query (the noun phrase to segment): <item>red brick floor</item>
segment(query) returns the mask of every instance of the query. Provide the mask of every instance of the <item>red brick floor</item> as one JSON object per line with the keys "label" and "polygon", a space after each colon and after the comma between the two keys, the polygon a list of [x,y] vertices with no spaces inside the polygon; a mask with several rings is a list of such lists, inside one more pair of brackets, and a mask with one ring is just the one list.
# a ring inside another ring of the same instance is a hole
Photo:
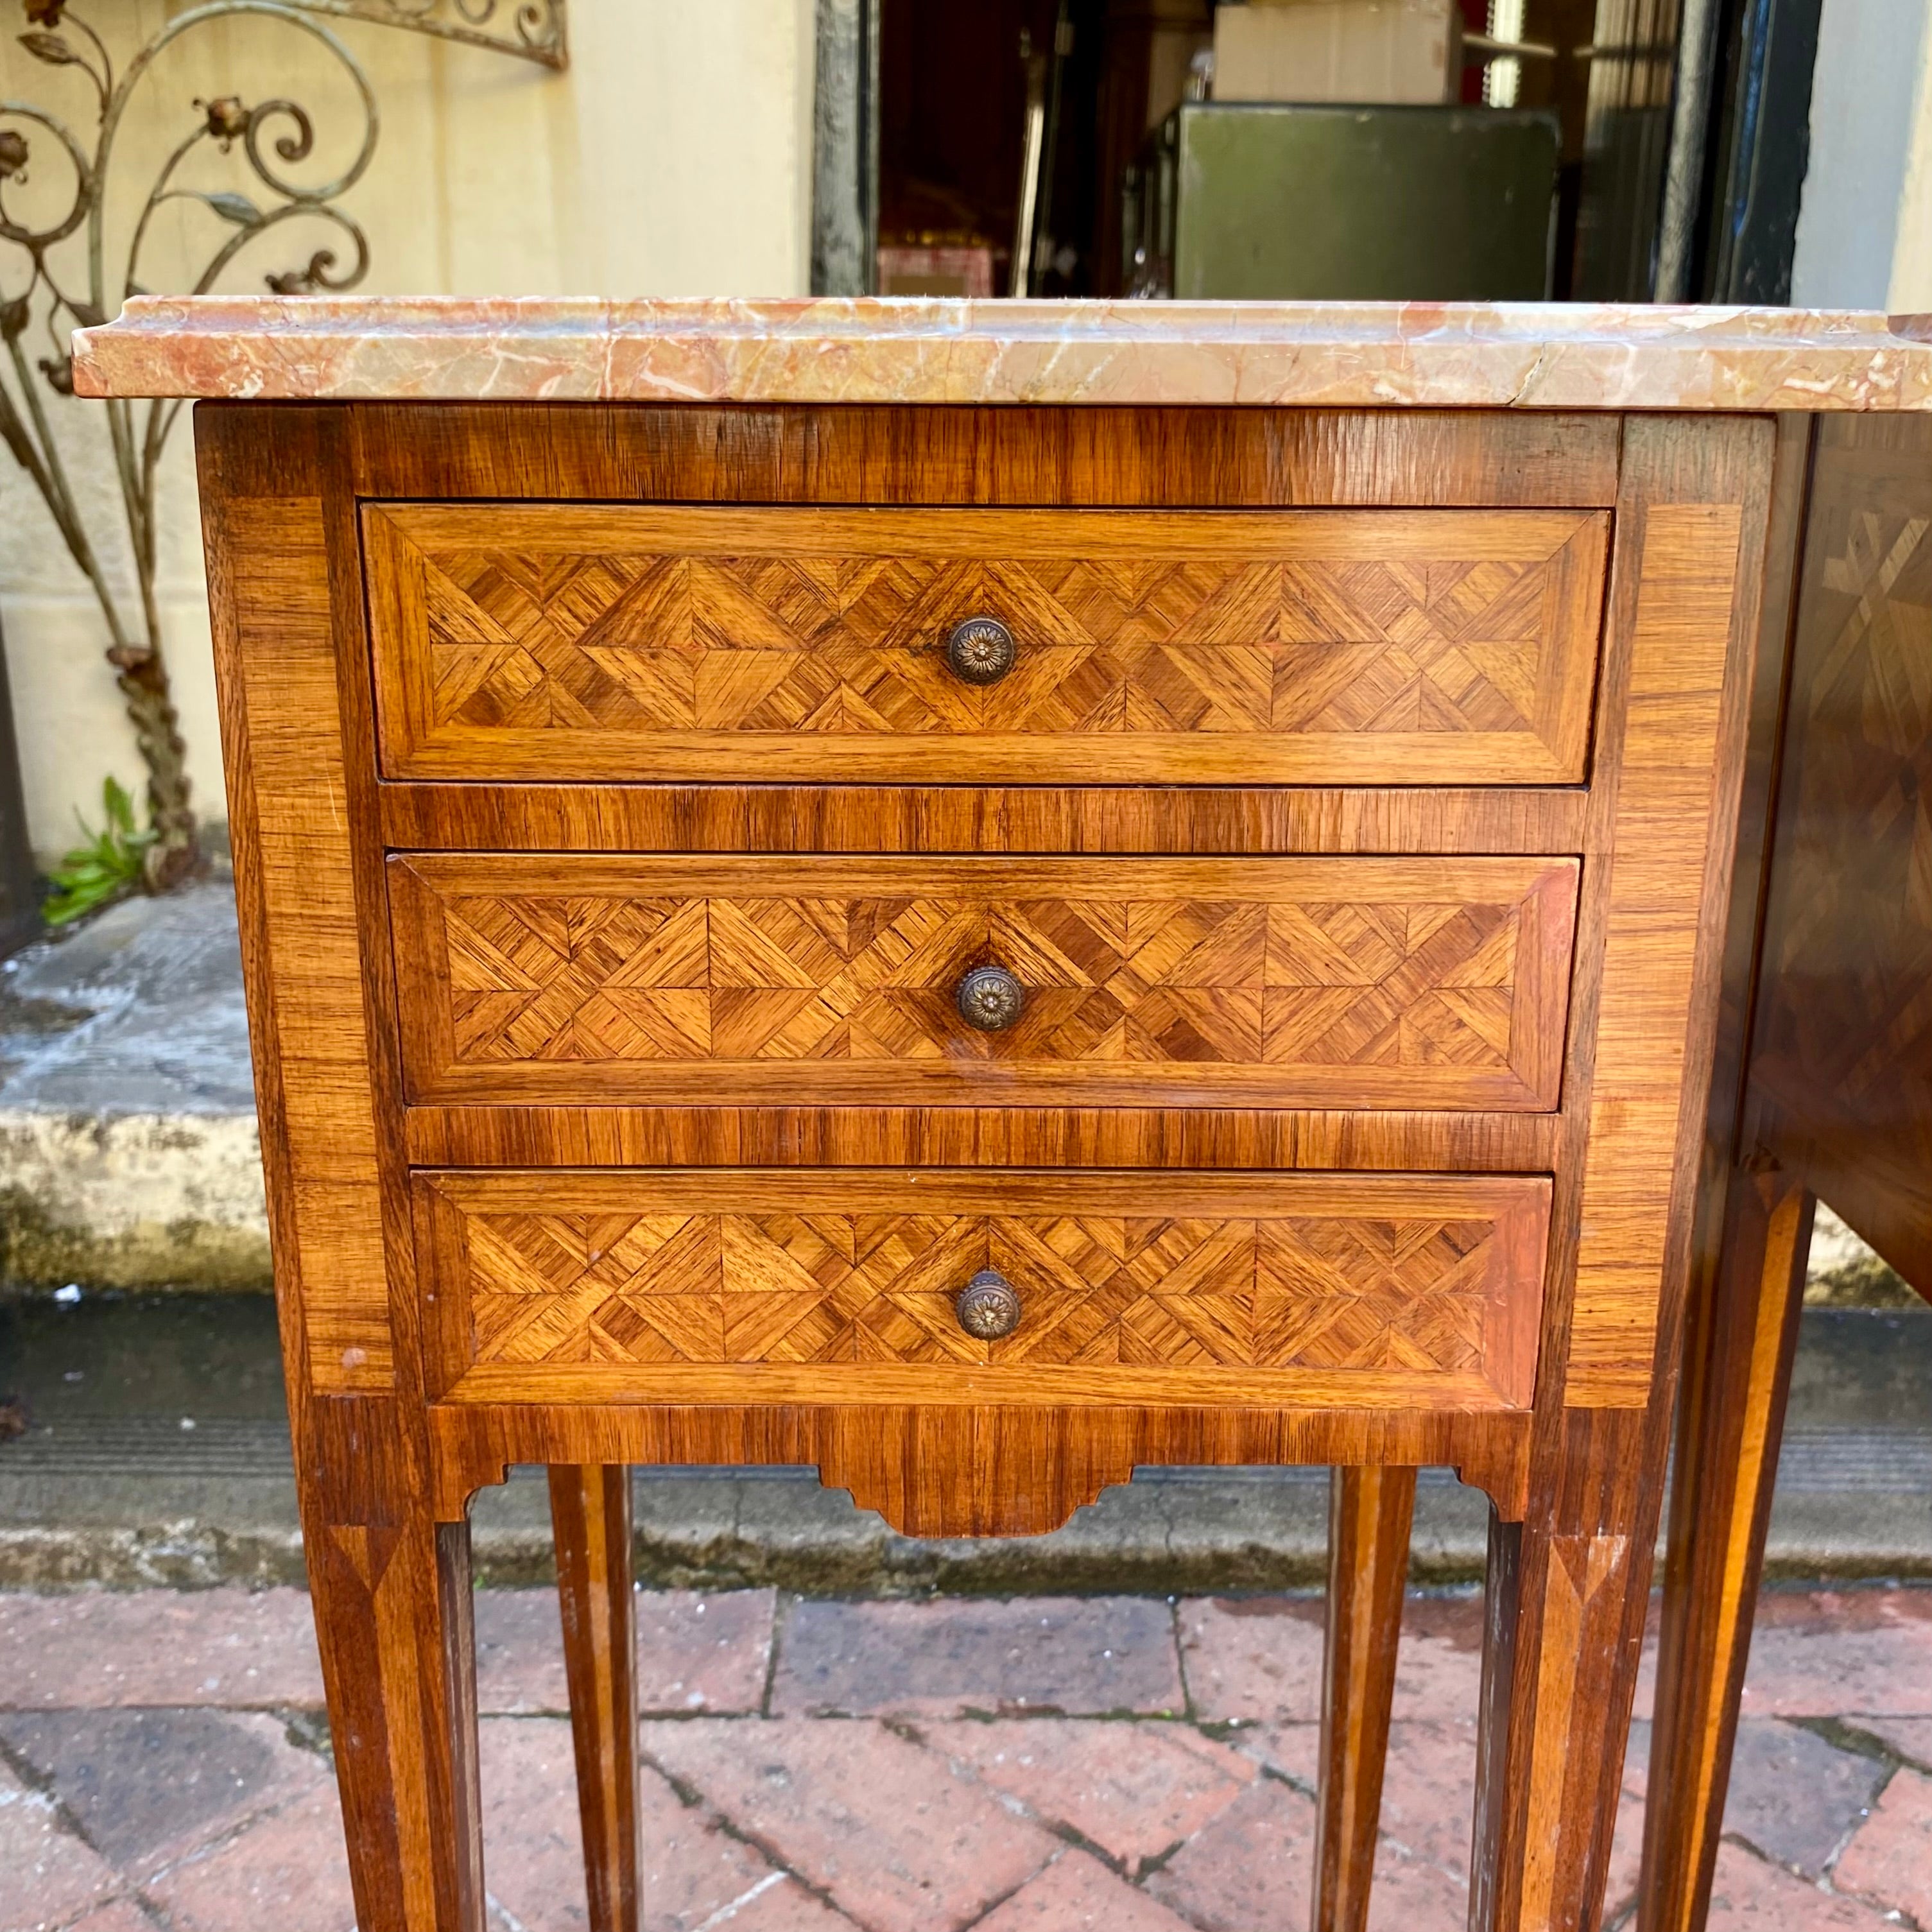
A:
{"label": "red brick floor", "polygon": [[[1306,1925],[1320,1607],[1306,1599],[1077,1599],[838,1604],[746,1592],[640,1598],[647,1932],[1296,1932]],[[349,1932],[353,1922],[305,1596],[221,1592],[0,1597],[0,1932]],[[1762,1605],[1710,1925],[1718,1932],[1932,1932],[1932,1588],[1775,1593]],[[567,1932],[584,1922],[556,1614],[548,1592],[490,1592],[477,1605],[488,1884],[494,1932]],[[1480,1610],[1469,1598],[1412,1601],[1396,1700],[1372,1924],[1380,1932],[1456,1932],[1464,1922]],[[1628,1912],[1642,1816],[1648,1667],[1610,1877],[1613,1924]]]}

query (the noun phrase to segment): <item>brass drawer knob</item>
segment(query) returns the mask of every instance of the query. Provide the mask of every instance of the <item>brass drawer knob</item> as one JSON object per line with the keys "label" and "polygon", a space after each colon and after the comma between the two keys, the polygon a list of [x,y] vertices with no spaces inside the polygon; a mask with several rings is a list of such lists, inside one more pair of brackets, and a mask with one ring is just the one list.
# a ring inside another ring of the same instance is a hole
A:
{"label": "brass drawer knob", "polygon": [[989,686],[1003,678],[1012,669],[1016,656],[1016,644],[1010,630],[998,620],[986,615],[974,615],[956,625],[949,635],[945,650],[950,669],[962,682],[975,686]]}
{"label": "brass drawer knob", "polygon": [[976,1029],[989,1032],[1002,1030],[1014,1024],[1024,1006],[1024,989],[1016,976],[1002,967],[985,964],[970,970],[960,981],[956,994],[956,1006],[962,1018]]}
{"label": "brass drawer knob", "polygon": [[963,1331],[981,1340],[998,1340],[1010,1334],[1018,1327],[1022,1312],[1019,1296],[1008,1281],[996,1270],[985,1270],[976,1274],[960,1294],[956,1305],[956,1318]]}

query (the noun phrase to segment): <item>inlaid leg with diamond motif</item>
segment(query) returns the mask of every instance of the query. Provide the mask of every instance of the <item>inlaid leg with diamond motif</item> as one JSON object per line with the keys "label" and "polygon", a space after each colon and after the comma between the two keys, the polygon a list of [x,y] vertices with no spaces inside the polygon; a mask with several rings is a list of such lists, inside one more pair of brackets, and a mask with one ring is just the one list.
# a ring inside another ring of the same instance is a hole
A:
{"label": "inlaid leg with diamond motif", "polygon": [[1568,1411],[1542,1470],[1533,1475],[1529,1514],[1521,1524],[1491,1519],[1469,1924],[1470,1932],[1594,1932],[1599,1924],[1642,1641],[1663,1456],[1641,1410]]}
{"label": "inlaid leg with diamond motif", "polygon": [[343,1398],[296,1403],[296,1454],[304,1546],[358,1924],[364,1932],[484,1932],[469,1525],[434,1520],[394,1401]]}

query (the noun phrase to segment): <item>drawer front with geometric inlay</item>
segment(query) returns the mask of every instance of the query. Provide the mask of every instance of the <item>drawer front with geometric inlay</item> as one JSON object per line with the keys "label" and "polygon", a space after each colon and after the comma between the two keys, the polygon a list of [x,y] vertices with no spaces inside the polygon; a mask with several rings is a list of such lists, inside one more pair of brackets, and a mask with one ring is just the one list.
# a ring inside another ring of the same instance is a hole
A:
{"label": "drawer front with geometric inlay", "polygon": [[1250,512],[382,506],[364,511],[382,769],[392,778],[1120,783],[1544,784],[1583,779],[1610,518],[1603,511],[1318,509]]}
{"label": "drawer front with geometric inlay", "polygon": [[1232,1401],[1500,1408],[1527,1405],[1532,1394],[1551,1188],[1544,1177],[860,1171],[420,1172],[414,1178],[418,1263],[428,1298],[431,1351],[442,1390],[457,1399],[892,1401]]}
{"label": "drawer front with geometric inlay", "polygon": [[514,1104],[1164,1106],[1548,1111],[1558,1106],[1579,868],[1574,859],[1508,857],[1015,860],[974,857],[672,857],[412,854],[389,862],[407,1097],[417,1102]]}

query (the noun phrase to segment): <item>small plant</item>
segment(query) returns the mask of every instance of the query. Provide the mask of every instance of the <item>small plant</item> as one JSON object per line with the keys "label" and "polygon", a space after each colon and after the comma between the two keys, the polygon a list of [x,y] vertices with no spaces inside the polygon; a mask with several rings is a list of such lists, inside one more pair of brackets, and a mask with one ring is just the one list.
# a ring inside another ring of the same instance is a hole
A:
{"label": "small plant", "polygon": [[142,881],[144,856],[156,834],[136,828],[133,797],[111,775],[103,783],[104,824],[97,834],[76,814],[86,842],[67,853],[51,874],[52,890],[43,903],[42,915],[50,926],[62,926],[138,888]]}

